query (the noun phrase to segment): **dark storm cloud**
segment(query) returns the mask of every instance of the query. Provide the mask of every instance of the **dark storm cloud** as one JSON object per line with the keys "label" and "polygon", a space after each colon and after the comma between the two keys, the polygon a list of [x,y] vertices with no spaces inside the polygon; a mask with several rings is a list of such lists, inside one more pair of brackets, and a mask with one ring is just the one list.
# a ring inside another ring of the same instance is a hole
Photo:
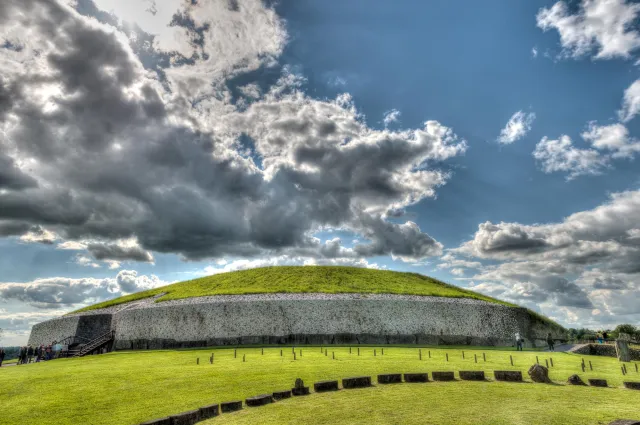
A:
{"label": "dark storm cloud", "polygon": [[107,260],[124,261],[128,260],[142,262],[153,262],[153,256],[147,251],[138,246],[130,246],[114,244],[108,244],[92,243],[87,245],[87,249],[92,256],[97,260]]}

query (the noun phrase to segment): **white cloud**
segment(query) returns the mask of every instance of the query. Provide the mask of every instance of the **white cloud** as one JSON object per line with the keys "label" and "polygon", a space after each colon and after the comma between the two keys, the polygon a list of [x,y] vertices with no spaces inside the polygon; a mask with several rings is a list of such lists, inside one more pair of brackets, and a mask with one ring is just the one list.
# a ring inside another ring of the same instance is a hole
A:
{"label": "white cloud", "polygon": [[533,47],[531,51],[532,56],[533,58],[537,58],[538,54],[538,49],[535,47]]}
{"label": "white cloud", "polygon": [[558,31],[564,52],[566,56],[580,57],[596,51],[595,59],[628,58],[640,47],[640,33],[632,26],[640,11],[640,5],[632,1],[620,0],[583,0],[576,14],[571,14],[566,3],[562,1],[555,3],[550,9],[542,8],[537,15],[537,25],[544,31],[554,29]]}
{"label": "white cloud", "polygon": [[53,244],[59,238],[57,234],[39,226],[34,226],[31,230],[19,237],[22,242],[33,243]]}
{"label": "white cloud", "polygon": [[625,91],[623,97],[622,105],[622,109],[618,113],[620,119],[624,122],[630,121],[632,119],[638,114],[640,113],[640,79],[638,79],[629,86]]}
{"label": "white cloud", "polygon": [[68,250],[85,250],[87,247],[87,245],[81,242],[77,241],[65,241],[61,243],[59,243],[56,247],[57,249]]}
{"label": "white cloud", "polygon": [[396,109],[392,109],[384,114],[384,120],[383,118],[384,126],[387,127],[392,123],[395,123],[399,121],[399,118],[401,114],[401,112]]}
{"label": "white cloud", "polygon": [[498,142],[504,144],[510,144],[522,138],[530,131],[536,116],[533,112],[529,113],[525,113],[522,111],[517,111],[510,119],[502,130],[498,139]]}
{"label": "white cloud", "polygon": [[629,135],[629,131],[624,125],[619,123],[603,126],[599,126],[594,122],[590,122],[586,131],[582,133],[582,137],[593,145],[593,147],[599,150],[612,151],[612,158],[632,158],[636,152],[640,152],[640,141],[632,139]]}
{"label": "white cloud", "polygon": [[598,151],[591,149],[581,149],[574,146],[570,137],[566,135],[562,135],[559,139],[553,140],[545,137],[537,144],[533,154],[534,158],[541,163],[542,169],[545,173],[562,172],[567,172],[569,180],[581,175],[594,175],[601,174],[603,168],[607,166],[608,162],[607,158],[603,158]]}

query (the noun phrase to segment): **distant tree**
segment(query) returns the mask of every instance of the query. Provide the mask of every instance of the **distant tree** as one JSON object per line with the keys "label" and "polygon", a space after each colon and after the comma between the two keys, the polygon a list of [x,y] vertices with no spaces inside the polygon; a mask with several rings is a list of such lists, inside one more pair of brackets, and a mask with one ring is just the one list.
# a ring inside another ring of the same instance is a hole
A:
{"label": "distant tree", "polygon": [[617,326],[613,332],[613,336],[617,338],[621,332],[629,335],[634,339],[638,339],[640,333],[640,329],[636,328],[634,325],[628,324],[622,324]]}

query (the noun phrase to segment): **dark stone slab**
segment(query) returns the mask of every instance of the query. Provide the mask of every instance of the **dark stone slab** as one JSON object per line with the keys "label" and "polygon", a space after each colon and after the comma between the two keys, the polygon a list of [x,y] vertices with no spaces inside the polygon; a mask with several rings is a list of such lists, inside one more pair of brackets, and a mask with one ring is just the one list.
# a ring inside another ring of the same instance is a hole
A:
{"label": "dark stone slab", "polygon": [[576,374],[569,376],[567,383],[571,385],[577,385],[584,386],[586,385],[582,379]]}
{"label": "dark stone slab", "polygon": [[220,409],[222,413],[237,411],[242,409],[242,401],[232,401],[228,402],[225,402],[220,404]]}
{"label": "dark stone slab", "polygon": [[410,383],[420,383],[427,382],[429,381],[428,377],[428,373],[406,373],[405,372],[404,377],[405,382]]}
{"label": "dark stone slab", "polygon": [[343,388],[348,389],[356,388],[371,387],[371,377],[367,376],[362,376],[360,377],[356,377],[346,378],[342,379],[342,384]]}
{"label": "dark stone slab", "polygon": [[202,420],[214,417],[219,415],[219,405],[217,404],[211,404],[213,405],[204,406],[199,408],[200,414],[200,419]]}
{"label": "dark stone slab", "polygon": [[597,387],[607,387],[608,385],[606,380],[602,379],[588,379],[589,385]]}
{"label": "dark stone slab", "polygon": [[400,374],[381,374],[377,376],[378,382],[380,384],[402,383],[402,375]]}
{"label": "dark stone slab", "polygon": [[253,396],[255,397],[250,397],[245,400],[246,405],[250,407],[254,407],[261,406],[272,403],[273,401],[273,396],[270,394],[262,394],[264,395]]}
{"label": "dark stone slab", "polygon": [[610,423],[609,425],[640,425],[640,420],[619,419],[618,419]]}
{"label": "dark stone slab", "polygon": [[139,425],[170,425],[172,424],[171,419],[171,417],[166,417],[157,419],[145,422]]}
{"label": "dark stone slab", "polygon": [[623,382],[624,387],[628,389],[639,390],[640,390],[640,382],[630,382],[626,381],[628,382]]}
{"label": "dark stone slab", "polygon": [[309,387],[299,387],[295,388],[291,388],[293,389],[291,391],[293,396],[299,396],[308,395],[310,394],[310,390]]}
{"label": "dark stone slab", "polygon": [[473,381],[484,381],[485,379],[485,375],[484,371],[459,371],[459,373],[460,379],[464,380]]}
{"label": "dark stone slab", "polygon": [[451,381],[455,380],[455,377],[454,372],[432,372],[432,376],[434,381]]}
{"label": "dark stone slab", "polygon": [[496,381],[519,382],[523,382],[522,374],[521,371],[494,371],[494,376]]}
{"label": "dark stone slab", "polygon": [[338,390],[338,381],[336,380],[331,380],[329,381],[321,381],[314,383],[314,391],[317,392],[334,391]]}
{"label": "dark stone slab", "polygon": [[200,413],[198,409],[189,411],[174,415],[171,416],[171,425],[193,425],[200,420]]}
{"label": "dark stone slab", "polygon": [[290,390],[286,390],[282,391],[277,391],[272,394],[274,400],[281,400],[286,398],[290,398],[292,395],[292,391]]}

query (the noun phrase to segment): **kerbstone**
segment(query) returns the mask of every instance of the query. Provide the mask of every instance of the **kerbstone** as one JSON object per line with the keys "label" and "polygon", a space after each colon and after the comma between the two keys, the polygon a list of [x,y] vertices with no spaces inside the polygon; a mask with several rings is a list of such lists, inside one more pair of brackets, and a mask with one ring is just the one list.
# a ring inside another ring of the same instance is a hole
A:
{"label": "kerbstone", "polygon": [[474,381],[484,381],[485,379],[485,375],[484,371],[459,371],[459,375],[461,380]]}
{"label": "kerbstone", "polygon": [[377,376],[378,383],[381,384],[401,383],[402,381],[402,375],[400,374],[381,374]]}
{"label": "kerbstone", "polygon": [[171,425],[193,425],[199,421],[200,417],[199,410],[193,410],[174,415],[171,416]]}
{"label": "kerbstone", "polygon": [[496,381],[517,382],[523,382],[522,372],[518,371],[494,371],[494,376]]}
{"label": "kerbstone", "polygon": [[428,377],[428,373],[406,373],[405,372],[404,377],[405,382],[410,383],[422,383],[427,382],[429,381]]}
{"label": "kerbstone", "polygon": [[342,384],[343,388],[348,389],[358,388],[362,388],[371,386],[371,377],[367,376],[356,377],[346,378],[342,379]]}
{"label": "kerbstone", "polygon": [[446,372],[432,372],[432,377],[434,381],[451,381],[455,380],[455,377],[454,372],[444,371]]}
{"label": "kerbstone", "polygon": [[219,415],[219,405],[217,404],[210,404],[212,405],[204,406],[199,408],[200,414],[200,419],[202,420],[214,417]]}
{"label": "kerbstone", "polygon": [[589,385],[597,387],[607,387],[608,385],[606,380],[602,379],[588,379]]}
{"label": "kerbstone", "polygon": [[338,390],[338,381],[336,380],[329,380],[327,381],[321,381],[314,383],[314,391],[317,392],[335,391]]}
{"label": "kerbstone", "polygon": [[246,405],[250,407],[254,407],[261,406],[272,403],[273,402],[273,398],[272,394],[262,394],[264,395],[253,396],[255,397],[250,397],[245,400]]}
{"label": "kerbstone", "polygon": [[230,402],[225,402],[220,404],[220,409],[222,413],[226,413],[241,410],[242,408],[242,401],[228,401]]}

